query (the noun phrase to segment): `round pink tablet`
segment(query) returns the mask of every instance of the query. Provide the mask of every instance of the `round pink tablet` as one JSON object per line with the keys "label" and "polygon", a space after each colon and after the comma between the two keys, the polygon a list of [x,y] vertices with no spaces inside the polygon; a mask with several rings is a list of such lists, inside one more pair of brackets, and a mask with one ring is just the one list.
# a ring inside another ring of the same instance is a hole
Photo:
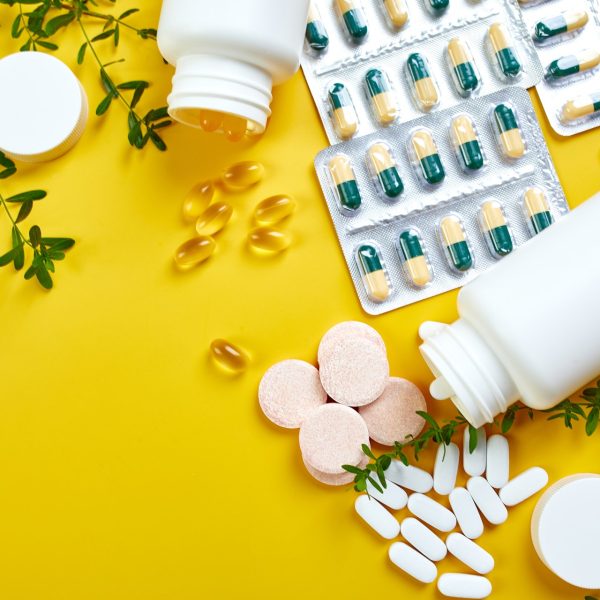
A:
{"label": "round pink tablet", "polygon": [[[303,459],[304,465],[309,474],[315,479],[321,483],[333,486],[339,486],[351,483],[354,479],[354,474],[344,471],[343,473],[331,474],[324,473],[315,469],[311,466]],[[364,458],[358,466],[361,468],[365,467],[369,460],[367,456],[363,454]]]}
{"label": "round pink tablet", "polygon": [[424,419],[415,413],[419,411],[426,411],[426,400],[418,387],[411,382],[402,378],[391,377],[382,395],[371,404],[359,408],[359,412],[366,422],[371,439],[386,446],[392,446],[395,441],[402,442],[406,441],[407,436],[417,436],[421,431],[424,425]]}
{"label": "round pink tablet", "polygon": [[301,425],[299,436],[300,447],[304,461],[315,470],[327,474],[344,474],[342,464],[358,465],[363,459],[362,444],[369,444],[368,431],[366,423],[356,411],[346,406],[330,403],[316,409],[310,413]]}
{"label": "round pink tablet", "polygon": [[365,323],[357,321],[345,321],[337,324],[327,331],[321,340],[318,350],[318,363],[320,364],[329,351],[336,346],[340,338],[351,336],[357,336],[369,339],[381,347],[385,352],[386,349],[384,341],[380,334],[374,329]]}
{"label": "round pink tablet", "polygon": [[258,392],[259,403],[266,417],[274,423],[284,428],[298,428],[306,417],[315,409],[325,404],[327,400],[327,395],[321,384],[318,370],[312,365],[304,361],[292,359],[277,363],[267,370],[260,382]]}

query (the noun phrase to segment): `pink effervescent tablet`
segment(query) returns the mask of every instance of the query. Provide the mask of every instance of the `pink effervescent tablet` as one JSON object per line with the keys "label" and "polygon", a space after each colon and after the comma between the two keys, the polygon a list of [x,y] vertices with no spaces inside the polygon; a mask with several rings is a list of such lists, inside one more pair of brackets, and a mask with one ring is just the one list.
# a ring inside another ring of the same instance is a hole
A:
{"label": "pink effervescent tablet", "polygon": [[332,348],[335,348],[340,338],[356,336],[366,338],[380,346],[386,352],[385,344],[382,337],[375,329],[364,323],[357,321],[345,321],[337,324],[327,331],[321,340],[318,350],[318,361],[320,365],[322,361]]}
{"label": "pink effervescent tablet", "polygon": [[[309,474],[315,479],[321,483],[333,486],[339,486],[351,483],[354,479],[354,474],[345,471],[342,473],[330,474],[322,472],[314,468],[303,459],[304,465]],[[363,461],[358,465],[361,469],[365,467],[369,460],[367,456],[363,454]]]}
{"label": "pink effervescent tablet", "polygon": [[317,471],[327,474],[345,474],[342,464],[357,465],[365,458],[361,446],[369,443],[368,432],[366,423],[356,411],[346,406],[330,403],[318,408],[311,412],[301,425],[299,436],[300,449],[305,463]]}
{"label": "pink effervescent tablet", "polygon": [[366,422],[371,439],[386,446],[393,446],[396,441],[405,442],[408,436],[418,436],[424,425],[424,419],[415,413],[418,411],[425,411],[427,407],[425,398],[417,386],[405,379],[390,377],[383,394],[370,404],[359,408],[359,412]]}
{"label": "pink effervescent tablet", "polygon": [[327,395],[321,384],[318,370],[312,365],[304,361],[292,359],[277,363],[268,369],[259,383],[258,397],[260,406],[266,417],[274,423],[284,428],[299,428],[306,416],[315,409],[325,404],[327,400]]}

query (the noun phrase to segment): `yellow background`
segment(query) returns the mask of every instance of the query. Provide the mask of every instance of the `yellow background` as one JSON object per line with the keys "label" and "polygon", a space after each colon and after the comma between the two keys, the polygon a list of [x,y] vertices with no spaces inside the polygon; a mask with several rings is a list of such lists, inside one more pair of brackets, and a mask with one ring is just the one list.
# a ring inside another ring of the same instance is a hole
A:
{"label": "yellow background", "polygon": [[[320,486],[303,470],[295,432],[273,427],[257,410],[256,387],[263,371],[274,362],[291,356],[314,362],[319,337],[336,322],[356,318],[374,325],[387,341],[393,374],[412,379],[425,391],[431,378],[417,350],[417,327],[425,318],[451,322],[456,316],[454,292],[373,319],[362,314],[313,171],[312,159],[327,143],[303,77],[299,74],[275,91],[270,127],[261,141],[236,145],[179,125],[165,131],[169,152],[133,151],[126,143],[125,110],[115,103],[103,120],[92,116],[82,141],[67,155],[53,163],[21,168],[18,175],[0,184],[3,194],[42,186],[50,196],[36,205],[27,225],[38,223],[48,235],[72,235],[78,243],[57,270],[55,289],[49,293],[6,268],[0,270],[1,353],[0,368],[0,597],[6,600],[139,600],[210,598],[292,598],[439,597],[434,585],[421,586],[399,572],[387,561],[387,543],[368,530],[353,512],[354,492]],[[231,163],[243,159],[263,160],[269,175],[253,190],[228,197],[235,210],[233,221],[218,237],[218,251],[212,259],[193,272],[181,275],[172,267],[172,251],[193,234],[179,217],[183,195],[198,181],[214,176]],[[564,585],[541,566],[530,543],[529,520],[535,500],[512,509],[506,525],[488,528],[481,542],[497,558],[492,578],[496,599],[535,598],[581,599],[585,593]],[[510,435],[513,475],[532,465],[546,466],[552,481],[571,473],[600,470],[600,441],[539,418],[533,423],[520,420]],[[600,188],[600,128],[566,140],[551,133],[535,93],[531,94],[571,207],[579,204]],[[294,194],[300,207],[286,226],[296,239],[289,251],[275,258],[256,257],[245,247],[254,205],[275,192]],[[141,108],[162,104],[170,86],[171,68],[163,64],[153,44],[124,34],[118,55],[128,59],[110,70],[117,79],[148,78],[154,83]],[[208,360],[208,345],[215,337],[224,337],[246,348],[254,357],[248,372],[237,378],[224,377]],[[91,57],[79,68],[73,59],[81,41],[76,28],[59,36],[62,56],[82,79],[93,108],[103,96]],[[17,49],[8,32],[14,10],[0,9],[0,55]],[[160,2],[153,0],[131,21],[145,27],[156,23]],[[8,221],[0,215],[0,243],[9,249]],[[434,414],[452,416],[453,408],[429,405]],[[98,47],[107,60],[113,53],[105,42]],[[458,568],[448,559],[440,570]],[[119,1],[119,10],[133,5]]]}

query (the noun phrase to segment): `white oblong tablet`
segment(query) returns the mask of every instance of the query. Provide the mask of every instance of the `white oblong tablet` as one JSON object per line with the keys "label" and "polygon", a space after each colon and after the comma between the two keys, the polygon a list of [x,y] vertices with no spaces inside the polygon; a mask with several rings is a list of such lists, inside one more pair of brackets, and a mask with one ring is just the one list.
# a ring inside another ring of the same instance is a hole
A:
{"label": "white oblong tablet", "polygon": [[509,450],[508,441],[503,435],[492,435],[487,441],[487,448],[486,457],[487,461],[486,470],[486,478],[492,487],[498,489],[504,486],[509,481]]}
{"label": "white oblong tablet", "polygon": [[506,506],[513,506],[529,498],[546,486],[549,479],[547,472],[542,467],[533,467],[518,475],[501,488],[499,492],[499,497]]}
{"label": "white oblong tablet", "polygon": [[400,525],[396,518],[392,515],[377,501],[364,494],[357,497],[355,504],[355,509],[359,516],[372,528],[380,535],[386,539],[392,539],[398,536],[400,529]]}
{"label": "white oblong tablet", "polygon": [[492,591],[492,587],[491,583],[487,578],[476,575],[457,573],[445,573],[440,576],[437,585],[438,589],[444,596],[448,597],[470,599],[482,599],[488,597]]}
{"label": "white oblong tablet", "polygon": [[388,551],[389,558],[395,565],[408,574],[419,581],[425,583],[430,583],[434,581],[437,576],[437,568],[435,564],[417,551],[403,542],[395,542],[390,547]]}
{"label": "white oblong tablet", "polygon": [[[387,481],[387,486],[383,488],[383,492],[378,491],[368,480],[367,483],[367,493],[383,504],[394,510],[400,510],[406,506],[408,499],[406,492],[400,487],[390,481]],[[377,481],[381,485],[379,479],[374,475]]]}
{"label": "white oblong tablet", "polygon": [[433,484],[434,490],[441,495],[448,495],[455,487],[459,461],[459,450],[457,444],[451,443],[447,445],[441,443],[438,448],[434,467]]}
{"label": "white oblong tablet", "polygon": [[468,538],[461,534],[456,532],[450,534],[446,540],[448,551],[467,566],[473,570],[480,574],[486,574],[492,571],[494,567],[494,558],[485,550],[480,546]]}
{"label": "white oblong tablet", "polygon": [[402,536],[415,548],[425,556],[433,561],[441,561],[447,554],[447,549],[443,541],[433,532],[427,527],[415,518],[409,517],[402,521],[400,529]]}
{"label": "white oblong tablet", "polygon": [[467,488],[475,503],[485,518],[491,523],[497,525],[506,521],[508,514],[505,506],[487,480],[482,477],[473,477],[467,481]]}
{"label": "white oblong tablet", "polygon": [[392,460],[390,466],[385,473],[385,478],[403,487],[416,492],[425,493],[429,492],[433,486],[433,478],[427,471],[411,465],[407,466],[398,460]]}
{"label": "white oblong tablet", "polygon": [[469,450],[469,444],[470,440],[469,427],[464,428],[463,439],[463,468],[466,474],[470,476],[482,476],[486,469],[486,432],[484,427],[477,429],[477,445],[472,453]]}
{"label": "white oblong tablet", "polygon": [[444,506],[428,496],[418,493],[414,493],[408,499],[408,508],[411,513],[429,525],[443,532],[448,532],[455,528],[456,524],[456,518],[454,514]]}
{"label": "white oblong tablet", "polygon": [[471,495],[464,487],[457,487],[450,493],[449,498],[450,504],[458,522],[460,528],[464,535],[471,539],[475,539],[481,536],[484,530],[483,522]]}

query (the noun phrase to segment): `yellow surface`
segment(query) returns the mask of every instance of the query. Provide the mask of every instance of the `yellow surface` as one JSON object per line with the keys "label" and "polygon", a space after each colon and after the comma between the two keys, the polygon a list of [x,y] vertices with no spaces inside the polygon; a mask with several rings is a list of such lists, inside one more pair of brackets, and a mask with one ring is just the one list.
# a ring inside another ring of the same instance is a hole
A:
{"label": "yellow surface", "polygon": [[[290,356],[315,361],[318,340],[328,327],[341,320],[360,319],[375,325],[387,341],[393,374],[413,379],[424,391],[431,378],[417,351],[417,327],[425,318],[451,322],[456,316],[454,292],[372,319],[361,312],[313,171],[312,160],[327,143],[301,74],[275,92],[274,115],[266,135],[257,143],[237,145],[179,126],[164,132],[170,151],[132,152],[125,140],[125,112],[115,103],[104,120],[93,117],[81,142],[67,156],[50,164],[21,168],[20,175],[0,184],[8,192],[42,186],[50,192],[27,223],[39,223],[48,234],[72,234],[78,243],[58,269],[55,289],[48,293],[5,268],[0,271],[2,357],[0,363],[0,595],[3,600],[178,600],[218,598],[439,598],[434,586],[416,585],[387,562],[387,544],[359,522],[352,508],[354,492],[317,485],[302,468],[296,432],[275,428],[262,417],[255,398],[260,375],[271,363]],[[173,271],[171,255],[194,231],[181,221],[180,206],[188,189],[239,159],[262,159],[268,170],[266,181],[252,191],[228,196],[235,210],[231,224],[218,236],[217,254],[197,270],[183,274]],[[488,529],[481,542],[496,557],[497,567],[491,576],[497,600],[529,598],[582,599],[584,594],[549,575],[533,553],[528,528],[534,500],[511,510],[507,525]],[[512,474],[537,464],[547,467],[552,481],[574,472],[599,471],[600,440],[540,419],[533,423],[520,421],[511,436]],[[600,188],[600,128],[567,140],[552,134],[536,100],[535,105],[572,207]],[[253,208],[262,198],[279,193],[294,193],[300,207],[285,227],[296,237],[292,249],[270,259],[248,253],[245,243]],[[168,90],[172,68],[163,65],[151,42],[131,44],[123,31],[120,54],[129,60],[112,68],[118,78],[148,78],[155,82],[143,106],[161,102]],[[247,374],[231,380],[216,371],[207,359],[211,339],[224,337],[252,352],[253,363]],[[94,107],[102,97],[93,65],[76,66]],[[16,48],[8,34],[11,9],[0,9],[0,55]],[[72,64],[80,40],[76,31],[62,35],[60,56]],[[136,19],[145,26],[156,20],[159,2],[151,1]],[[7,221],[0,216],[1,247],[9,245]],[[442,571],[459,567],[448,559]]]}

